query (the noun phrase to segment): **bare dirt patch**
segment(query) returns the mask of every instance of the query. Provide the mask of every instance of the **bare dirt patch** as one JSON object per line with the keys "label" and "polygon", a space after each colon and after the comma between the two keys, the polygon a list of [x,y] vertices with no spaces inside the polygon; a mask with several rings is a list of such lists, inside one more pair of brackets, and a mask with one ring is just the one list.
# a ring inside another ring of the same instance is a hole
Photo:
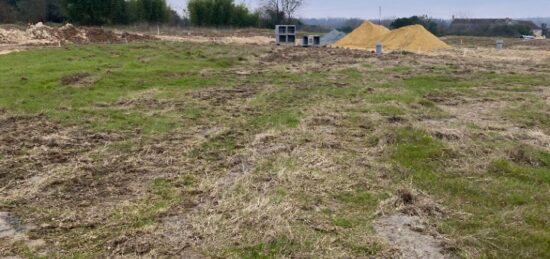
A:
{"label": "bare dirt patch", "polygon": [[374,227],[378,234],[384,238],[394,247],[400,251],[403,258],[450,258],[450,256],[446,255],[445,248],[441,240],[429,234],[425,233],[427,227],[420,217],[401,214],[395,214],[390,216],[382,217],[375,222]]}
{"label": "bare dirt patch", "polygon": [[428,219],[439,219],[443,217],[445,213],[441,207],[430,199],[427,195],[405,188],[398,191],[395,197],[385,202],[383,211],[387,210],[388,214],[384,214],[374,222],[374,227],[377,233],[382,237],[393,247],[400,251],[402,258],[454,258],[450,252],[448,243],[435,229]]}
{"label": "bare dirt patch", "polygon": [[3,158],[0,162],[0,178],[6,183],[1,190],[4,194],[18,196],[37,192],[42,184],[55,176],[47,171],[54,166],[60,166],[77,162],[80,155],[99,145],[103,145],[120,138],[116,135],[95,133],[75,127],[65,127],[52,122],[43,115],[33,116],[7,116],[0,116],[0,154]]}
{"label": "bare dirt patch", "polygon": [[[22,242],[27,245],[27,247],[34,250],[38,250],[43,249],[46,244],[44,240],[40,239],[30,239],[27,234],[29,230],[30,231],[36,229],[36,226],[29,224],[24,224],[18,219],[13,215],[7,212],[0,212],[0,240],[6,240],[9,242]],[[4,254],[3,248],[0,248],[0,257]]]}
{"label": "bare dirt patch", "polygon": [[18,225],[15,219],[6,212],[0,212],[0,238],[12,237],[16,235],[18,233],[22,232],[22,229]]}

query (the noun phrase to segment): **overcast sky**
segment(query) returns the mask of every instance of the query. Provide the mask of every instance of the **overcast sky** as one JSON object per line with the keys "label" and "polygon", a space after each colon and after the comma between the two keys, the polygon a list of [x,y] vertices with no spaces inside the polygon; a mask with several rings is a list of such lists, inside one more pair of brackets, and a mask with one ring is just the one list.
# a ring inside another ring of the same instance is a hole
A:
{"label": "overcast sky", "polygon": [[[474,18],[503,17],[517,18],[520,17],[546,17],[550,16],[550,0],[306,0],[307,4],[300,12],[298,16],[310,18],[339,17],[378,18],[378,6],[382,7],[383,17],[397,17],[426,14],[433,17],[444,18],[451,18],[453,14],[459,17]],[[186,5],[186,0],[168,0],[173,8],[179,10],[183,9]],[[236,3],[244,2],[252,8],[257,8],[257,3],[261,0],[235,0]]]}

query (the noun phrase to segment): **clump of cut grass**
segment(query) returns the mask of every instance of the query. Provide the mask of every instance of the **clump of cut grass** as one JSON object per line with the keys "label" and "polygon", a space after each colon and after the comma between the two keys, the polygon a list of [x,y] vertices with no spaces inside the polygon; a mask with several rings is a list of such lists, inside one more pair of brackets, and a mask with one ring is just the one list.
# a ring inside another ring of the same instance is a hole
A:
{"label": "clump of cut grass", "polygon": [[351,207],[371,207],[371,208],[377,205],[378,203],[378,198],[372,193],[365,191],[359,191],[355,192],[346,192],[340,193],[336,195],[336,199],[337,199]]}
{"label": "clump of cut grass", "polygon": [[353,223],[351,220],[344,217],[337,217],[333,218],[333,224],[336,226],[346,228],[351,228],[353,227]]}

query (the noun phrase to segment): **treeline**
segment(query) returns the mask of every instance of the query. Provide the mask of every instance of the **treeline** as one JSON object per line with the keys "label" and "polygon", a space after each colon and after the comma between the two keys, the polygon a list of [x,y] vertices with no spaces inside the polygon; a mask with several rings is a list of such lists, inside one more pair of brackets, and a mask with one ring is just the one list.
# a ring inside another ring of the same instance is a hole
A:
{"label": "treeline", "polygon": [[485,24],[483,20],[464,25],[446,20],[438,19],[434,19],[427,16],[411,16],[413,17],[395,19],[390,25],[391,30],[411,25],[422,25],[429,31],[434,34],[439,36],[450,35],[481,36],[518,37],[522,35],[532,35],[534,30],[527,24],[528,22],[505,23],[501,23],[496,20]]}
{"label": "treeline", "polygon": [[259,0],[260,6],[257,10],[253,11],[249,10],[245,4],[235,4],[235,0],[189,0],[187,8],[188,13],[191,24],[198,26],[221,27],[257,27],[272,28],[276,25],[281,24],[300,24],[300,20],[294,17],[295,13],[304,5],[304,0]]}
{"label": "treeline", "polygon": [[444,35],[449,27],[450,23],[447,21],[439,19],[434,19],[425,15],[423,16],[415,16],[400,18],[395,19],[390,25],[390,29],[396,29],[407,26],[414,25],[421,25],[429,31],[434,34],[439,36]]}
{"label": "treeline", "polygon": [[68,22],[85,25],[105,25],[139,23],[152,23],[156,24],[163,23],[182,23],[182,18],[173,10],[168,6],[165,0],[0,0],[0,23],[12,23],[21,22],[26,23],[47,22]]}
{"label": "treeline", "polygon": [[[490,36],[513,37],[518,37],[522,35],[533,35],[533,25],[529,25],[531,20],[535,20],[540,26],[545,36],[550,37],[550,30],[545,22],[550,21],[543,18],[519,20],[514,20],[510,22],[503,22],[504,19],[489,19],[473,21],[467,24],[461,24],[459,20],[436,19],[422,14],[422,16],[415,16],[391,19],[373,20],[371,22],[385,26],[392,29],[396,29],[406,26],[419,24],[437,36],[454,35],[477,36]],[[343,18],[327,18],[323,19],[302,19],[303,23],[310,27],[314,26],[317,31],[336,29],[348,33],[352,31],[364,22],[363,20],[353,18],[349,19]]]}
{"label": "treeline", "polygon": [[236,5],[233,0],[189,0],[188,7],[189,16],[191,23],[196,26],[217,26],[252,27],[256,27],[260,25],[260,12],[251,12],[244,3]]}
{"label": "treeline", "polygon": [[462,24],[458,23],[453,25],[448,29],[447,34],[454,35],[477,36],[490,36],[513,37],[518,37],[524,35],[533,35],[533,30],[531,26],[524,23],[501,23],[487,24],[483,23],[477,24]]}

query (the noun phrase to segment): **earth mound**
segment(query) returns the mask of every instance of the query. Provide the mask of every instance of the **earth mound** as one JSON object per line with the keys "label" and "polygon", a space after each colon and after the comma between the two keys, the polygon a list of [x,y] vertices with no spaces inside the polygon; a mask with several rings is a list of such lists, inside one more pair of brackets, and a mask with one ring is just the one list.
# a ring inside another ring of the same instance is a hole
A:
{"label": "earth mound", "polygon": [[420,25],[412,25],[393,30],[380,41],[383,43],[385,49],[390,50],[402,50],[414,52],[420,52],[433,51],[439,49],[446,49],[451,47],[431,33],[422,26]]}
{"label": "earth mound", "polygon": [[374,24],[366,20],[362,25],[342,39],[336,42],[333,46],[337,47],[341,47],[355,49],[374,49],[377,43],[385,36],[390,33],[390,30],[383,26]]}
{"label": "earth mound", "polygon": [[382,43],[385,50],[419,52],[424,52],[450,48],[451,47],[431,33],[422,26],[420,25],[413,25],[400,28],[392,31],[382,26],[366,21],[359,27],[345,37],[334,44],[333,47],[340,47],[352,49],[362,49],[371,50],[375,49],[377,43]]}
{"label": "earth mound", "polygon": [[140,34],[118,33],[111,31],[104,30],[101,28],[94,28],[76,27],[71,24],[67,24],[61,27],[51,27],[39,22],[39,23],[31,25],[24,31],[23,30],[11,29],[8,30],[0,28],[0,44],[34,45],[52,45],[66,43],[75,43],[79,44],[88,43],[101,43],[105,42],[110,43],[136,41],[153,40],[157,39],[152,36]]}

